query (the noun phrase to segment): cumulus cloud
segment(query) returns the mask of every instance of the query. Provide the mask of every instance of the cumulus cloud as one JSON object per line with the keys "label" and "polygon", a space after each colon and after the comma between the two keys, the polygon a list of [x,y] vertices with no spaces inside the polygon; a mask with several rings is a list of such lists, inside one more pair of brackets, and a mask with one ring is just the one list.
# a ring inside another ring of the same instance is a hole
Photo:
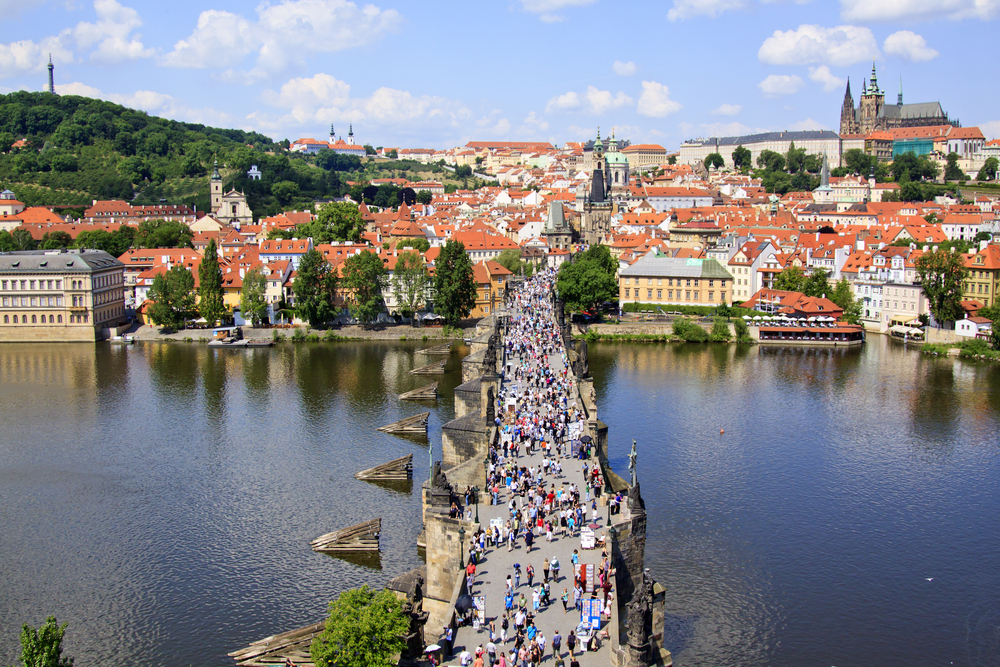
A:
{"label": "cumulus cloud", "polygon": [[746,5],[746,0],[673,0],[673,7],[668,11],[667,18],[671,21],[687,19],[699,16],[705,16],[713,18],[728,10],[739,9]]}
{"label": "cumulus cloud", "polygon": [[630,76],[635,74],[637,70],[637,67],[635,63],[631,61],[627,62],[618,61],[616,60],[613,64],[613,69],[614,73],[620,76]]}
{"label": "cumulus cloud", "polygon": [[1000,120],[995,121],[980,122],[978,126],[986,138],[993,140],[992,139],[1000,138]]}
{"label": "cumulus cloud", "polygon": [[710,112],[712,115],[734,116],[739,114],[742,109],[741,105],[723,104]]}
{"label": "cumulus cloud", "polygon": [[671,99],[669,90],[666,85],[651,81],[642,81],[643,91],[639,99],[637,110],[640,115],[649,117],[662,118],[678,111],[682,108],[681,104]]}
{"label": "cumulus cloud", "polygon": [[385,87],[375,90],[370,97],[352,97],[350,85],[327,74],[321,73],[309,78],[300,77],[289,80],[278,90],[265,90],[263,100],[273,107],[286,110],[285,124],[310,125],[325,125],[332,119],[357,123],[363,122],[373,125],[385,125],[426,121],[433,125],[455,125],[457,121],[471,119],[472,114],[464,105],[442,97],[413,95],[409,92]]}
{"label": "cumulus cloud", "polygon": [[572,91],[551,98],[546,106],[546,112],[571,111],[579,110],[595,114],[602,114],[610,110],[627,106],[633,103],[632,99],[620,90],[616,95],[606,90],[600,90],[593,86],[588,86],[587,90],[582,94]]}
{"label": "cumulus cloud", "polygon": [[826,63],[841,66],[872,60],[880,55],[876,40],[869,28],[847,25],[830,28],[814,25],[805,24],[794,30],[783,31],[778,30],[765,40],[758,52],[758,59],[766,64],[781,65],[795,65],[819,63]]}
{"label": "cumulus cloud", "polygon": [[153,50],[144,47],[138,34],[131,33],[143,23],[134,9],[122,5],[115,0],[96,0],[94,7],[97,17],[97,22],[80,22],[75,27],[62,30],[56,35],[46,37],[36,42],[32,40],[21,40],[0,45],[0,78],[7,78],[32,73],[39,73],[45,70],[50,52],[55,61],[61,64],[77,62],[79,57],[89,53],[90,60],[98,64],[112,64],[153,55]]}
{"label": "cumulus cloud", "polygon": [[939,52],[929,47],[924,37],[909,30],[902,30],[889,35],[882,45],[887,55],[896,56],[914,62],[922,62],[932,60],[938,56]]}
{"label": "cumulus cloud", "polygon": [[548,130],[550,126],[548,122],[538,116],[533,110],[528,115],[523,122],[524,125],[531,128],[542,131]]}
{"label": "cumulus cloud", "polygon": [[1000,0],[899,0],[883,1],[861,0],[840,0],[841,14],[845,20],[863,22],[888,21],[908,21],[946,19],[956,20],[971,19],[990,20],[1000,15]]}
{"label": "cumulus cloud", "polygon": [[800,77],[795,75],[774,75],[772,74],[758,84],[758,89],[767,97],[780,97],[789,95],[794,93],[801,89],[804,83]]}
{"label": "cumulus cloud", "polygon": [[303,62],[305,56],[349,49],[369,44],[400,25],[403,19],[395,9],[383,10],[373,5],[361,7],[347,0],[287,0],[273,6],[263,2],[256,9],[256,21],[228,11],[211,9],[201,12],[193,33],[175,43],[173,50],[162,59],[161,65],[180,68],[222,68],[240,64],[250,54],[257,54],[255,66],[245,74],[244,81],[249,82],[269,78]]}
{"label": "cumulus cloud", "polygon": [[597,0],[520,0],[523,10],[531,13],[538,14],[540,19],[545,22],[550,23],[558,22],[564,20],[565,16],[555,13],[567,7],[578,7],[593,4]]}
{"label": "cumulus cloud", "polygon": [[846,81],[832,74],[828,66],[824,65],[816,67],[809,67],[809,78],[813,81],[821,84],[824,92],[831,92],[841,88],[845,85]]}
{"label": "cumulus cloud", "polygon": [[106,93],[95,87],[79,82],[72,82],[58,85],[58,93],[65,95],[77,95],[110,101],[130,108],[142,110],[151,114],[180,121],[197,123],[223,127],[231,127],[237,123],[237,119],[228,114],[208,107],[198,108],[191,107],[184,101],[170,95],[148,90],[140,90],[126,94],[116,93]]}

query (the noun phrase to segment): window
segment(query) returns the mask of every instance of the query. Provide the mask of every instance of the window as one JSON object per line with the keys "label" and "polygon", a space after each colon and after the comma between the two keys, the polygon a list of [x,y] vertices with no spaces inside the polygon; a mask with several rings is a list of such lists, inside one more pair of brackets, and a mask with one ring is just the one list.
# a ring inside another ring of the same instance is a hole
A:
{"label": "window", "polygon": [[651,286],[652,284],[652,278],[647,278],[647,286]]}
{"label": "window", "polygon": [[60,290],[58,289],[62,289],[62,281],[60,280],[56,280],[55,283],[55,289]]}
{"label": "window", "polygon": [[714,287],[714,280],[710,279],[709,282],[709,288]]}
{"label": "window", "polygon": [[657,286],[662,286],[663,283],[662,278],[658,278],[657,281]]}
{"label": "window", "polygon": [[726,300],[726,293],[724,292],[720,292],[720,300],[721,302],[725,302]]}
{"label": "window", "polygon": [[48,323],[50,323],[50,324],[54,323],[54,319],[53,315],[50,314],[48,317]]}
{"label": "window", "polygon": [[694,279],[694,286],[697,287],[699,286],[699,281],[698,279]]}
{"label": "window", "polygon": [[29,283],[29,288],[30,290],[34,290],[35,289],[36,281],[34,280],[30,280]]}
{"label": "window", "polygon": [[20,305],[23,307],[27,307],[28,303],[28,298],[26,297],[21,297],[20,300]]}
{"label": "window", "polygon": [[57,323],[60,323],[60,325],[63,321],[63,317],[61,314],[57,316]]}
{"label": "window", "polygon": [[692,280],[688,279],[686,281],[686,286],[689,287],[691,286],[691,281]]}
{"label": "window", "polygon": [[708,298],[710,302],[714,302],[714,293],[713,291],[709,291],[708,295],[710,296]]}
{"label": "window", "polygon": [[32,324],[36,324],[37,323],[37,319],[36,315],[32,314],[31,319]]}
{"label": "window", "polygon": [[56,306],[63,306],[63,297],[61,296],[57,296],[56,299]]}
{"label": "window", "polygon": [[9,322],[9,317],[8,315],[4,315],[4,324],[8,324]]}
{"label": "window", "polygon": [[627,288],[625,290],[625,298],[628,298],[630,295],[630,290],[631,289]]}
{"label": "window", "polygon": [[652,299],[652,291],[653,290],[649,289],[647,291],[647,297],[648,299]]}
{"label": "window", "polygon": [[657,300],[662,300],[662,290],[658,289],[657,292]]}
{"label": "window", "polygon": [[726,286],[726,282],[725,280],[721,280],[720,285],[720,287],[725,288]]}
{"label": "window", "polygon": [[34,307],[38,305],[38,297],[32,297],[30,298],[31,304],[31,306]]}
{"label": "window", "polygon": [[674,284],[674,282],[672,278],[668,279],[668,286],[671,286],[671,288]]}
{"label": "window", "polygon": [[8,281],[6,280],[2,280],[4,281],[0,281],[0,289],[4,290],[5,292],[8,288]]}

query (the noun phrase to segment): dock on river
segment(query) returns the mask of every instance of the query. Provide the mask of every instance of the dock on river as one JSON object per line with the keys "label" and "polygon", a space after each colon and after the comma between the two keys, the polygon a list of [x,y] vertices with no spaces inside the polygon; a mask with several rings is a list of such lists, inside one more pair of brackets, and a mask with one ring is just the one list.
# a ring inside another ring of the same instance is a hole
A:
{"label": "dock on river", "polygon": [[431,384],[400,394],[398,398],[404,400],[432,401],[437,399],[438,393],[437,389],[438,385],[438,381]]}

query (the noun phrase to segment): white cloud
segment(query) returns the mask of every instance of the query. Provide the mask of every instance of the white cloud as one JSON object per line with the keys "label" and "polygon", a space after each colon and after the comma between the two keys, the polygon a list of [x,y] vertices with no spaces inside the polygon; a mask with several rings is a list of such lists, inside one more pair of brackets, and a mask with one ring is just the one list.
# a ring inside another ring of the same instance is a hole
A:
{"label": "white cloud", "polygon": [[795,123],[788,127],[787,129],[791,131],[828,130],[828,127],[808,117],[806,120]]}
{"label": "white cloud", "polygon": [[90,55],[90,61],[102,64],[111,64],[153,56],[154,51],[143,46],[140,35],[131,33],[143,24],[136,10],[122,5],[115,0],[95,0],[94,6],[98,19],[96,23],[81,22],[73,30],[73,36],[78,45],[83,48],[97,47]]}
{"label": "white cloud", "polygon": [[666,85],[651,81],[642,81],[643,92],[639,99],[637,110],[640,115],[649,117],[662,118],[678,111],[682,108],[682,104],[670,99],[670,91]]}
{"label": "white cloud", "polygon": [[774,75],[772,74],[757,85],[758,89],[767,97],[779,97],[793,94],[803,87],[804,82],[799,76],[793,75]]}
{"label": "white cloud", "polygon": [[202,12],[191,35],[175,43],[173,50],[162,59],[162,65],[183,68],[223,68],[239,64],[250,54],[257,53],[255,68],[245,73],[244,80],[250,82],[271,77],[303,61],[304,56],[339,51],[369,44],[400,25],[403,19],[395,9],[383,10],[373,5],[361,7],[347,0],[286,0],[277,5],[258,4],[256,21],[224,10],[207,10]]}
{"label": "white cloud", "polygon": [[883,48],[887,55],[896,56],[914,62],[922,62],[931,60],[940,55],[938,51],[928,47],[924,37],[908,30],[901,30],[888,36],[883,43]]}
{"label": "white cloud", "polygon": [[437,126],[456,126],[458,121],[471,119],[472,114],[465,106],[452,100],[434,96],[418,96],[405,91],[384,87],[377,89],[367,98],[352,98],[350,85],[327,74],[321,73],[312,77],[290,79],[278,91],[266,90],[263,95],[264,101],[274,107],[287,110],[287,116],[279,121],[284,125],[324,126],[334,119],[357,123],[364,122],[370,125],[392,125],[400,123],[424,123]]}
{"label": "white cloud", "polygon": [[730,123],[718,123],[702,124],[698,126],[703,135],[711,137],[738,136],[753,133],[753,129],[739,122],[732,122]]}
{"label": "white cloud", "polygon": [[529,126],[534,129],[542,131],[548,130],[550,126],[548,122],[538,116],[535,111],[531,111],[522,123],[526,126]]}
{"label": "white cloud", "polygon": [[742,110],[742,105],[723,104],[710,112],[712,115],[734,116],[739,114]]}
{"label": "white cloud", "polygon": [[618,61],[616,60],[613,65],[613,69],[614,73],[620,76],[630,76],[635,74],[637,70],[637,67],[635,63],[631,61],[627,62]]}
{"label": "white cloud", "polygon": [[593,4],[597,0],[521,0],[521,4],[524,11],[537,14],[541,20],[547,23],[552,23],[561,21],[565,18],[563,15],[554,13],[568,7],[579,7]]}
{"label": "white cloud", "polygon": [[809,76],[810,80],[821,84],[824,91],[828,93],[843,87],[847,81],[832,74],[828,66],[822,65],[822,66],[809,68]]}
{"label": "white cloud", "polygon": [[1000,120],[995,121],[980,122],[978,126],[985,136],[990,139],[1000,138]]}
{"label": "white cloud", "polygon": [[771,37],[767,38],[759,49],[758,58],[764,63],[776,65],[797,65],[817,63],[826,63],[841,66],[869,61],[879,56],[878,44],[869,28],[847,25],[830,28],[805,24],[795,30],[775,31]]}
{"label": "white cloud", "polygon": [[145,111],[151,114],[180,121],[199,123],[222,127],[231,127],[238,121],[229,114],[210,108],[192,108],[183,101],[170,95],[148,90],[141,90],[126,94],[114,93],[106,93],[95,87],[79,82],[72,82],[58,85],[58,92],[63,95],[77,95],[105,100],[131,108]]}
{"label": "white cloud", "polygon": [[713,18],[728,10],[743,8],[746,4],[746,0],[673,0],[673,7],[668,11],[667,18],[671,21],[687,19],[699,16],[705,16]]}
{"label": "white cloud", "polygon": [[600,90],[593,86],[588,86],[586,92],[582,94],[572,91],[551,98],[546,106],[546,112],[580,110],[594,114],[602,114],[610,110],[632,105],[633,100],[620,90],[616,95],[606,90]]}
{"label": "white cloud", "polygon": [[52,54],[53,59],[59,63],[69,63],[75,60],[71,48],[68,29],[56,36],[47,37],[36,43],[31,40],[23,40],[0,45],[0,78],[9,78],[30,73],[40,73],[44,71],[48,62],[48,54]]}
{"label": "white cloud", "polygon": [[862,22],[885,21],[905,21],[947,19],[955,20],[972,19],[990,20],[1000,15],[1000,0],[884,0],[880,1],[866,0],[840,0],[841,14],[845,20]]}

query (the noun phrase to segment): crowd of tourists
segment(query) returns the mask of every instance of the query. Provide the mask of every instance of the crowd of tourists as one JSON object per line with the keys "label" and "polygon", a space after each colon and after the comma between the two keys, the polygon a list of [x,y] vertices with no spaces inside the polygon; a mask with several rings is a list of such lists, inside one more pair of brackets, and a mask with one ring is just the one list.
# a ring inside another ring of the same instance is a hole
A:
{"label": "crowd of tourists", "polygon": [[[553,312],[552,295],[554,272],[547,271],[522,284],[508,299],[501,386],[497,398],[496,425],[501,435],[490,449],[485,503],[505,507],[501,517],[478,529],[468,543],[469,563],[466,573],[470,592],[475,584],[476,566],[494,550],[518,551],[506,575],[502,607],[486,623],[487,642],[471,652],[465,649],[459,656],[460,663],[481,667],[530,667],[550,658],[554,667],[578,667],[582,651],[598,651],[601,641],[599,631],[587,632],[584,638],[576,628],[585,599],[595,600],[603,619],[609,618],[614,598],[611,565],[602,534],[591,546],[602,551],[590,582],[580,568],[580,548],[572,549],[568,572],[564,574],[556,551],[566,554],[570,550],[559,540],[576,538],[601,526],[598,499],[605,484],[588,438],[583,438],[584,413],[574,398],[575,382]],[[539,623],[542,613],[552,634],[546,635]],[[561,609],[562,614],[545,613],[550,609]],[[569,627],[564,636],[558,626]]]}

